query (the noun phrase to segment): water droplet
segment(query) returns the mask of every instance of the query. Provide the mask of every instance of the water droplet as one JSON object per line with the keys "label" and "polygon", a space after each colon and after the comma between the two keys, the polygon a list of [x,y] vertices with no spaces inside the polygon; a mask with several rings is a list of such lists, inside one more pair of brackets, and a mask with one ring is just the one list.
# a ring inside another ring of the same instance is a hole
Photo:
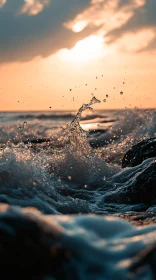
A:
{"label": "water droplet", "polygon": [[104,99],[103,102],[106,102],[106,99]]}
{"label": "water droplet", "polygon": [[108,98],[108,94],[107,93],[106,98]]}
{"label": "water droplet", "polygon": [[123,91],[122,92],[121,90],[120,95],[123,95]]}
{"label": "water droplet", "polygon": [[87,105],[91,105],[97,103],[101,103],[101,101],[99,100],[94,96],[91,100],[89,104]]}

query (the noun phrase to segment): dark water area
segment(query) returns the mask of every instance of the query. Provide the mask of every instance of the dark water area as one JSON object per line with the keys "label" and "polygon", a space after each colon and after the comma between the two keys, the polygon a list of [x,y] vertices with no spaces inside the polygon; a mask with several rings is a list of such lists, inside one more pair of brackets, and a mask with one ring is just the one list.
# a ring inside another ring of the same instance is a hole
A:
{"label": "dark water area", "polygon": [[[32,267],[33,279],[80,279],[84,280],[99,279],[156,279],[155,263],[156,259],[156,227],[155,223],[156,211],[156,110],[126,110],[96,111],[91,109],[98,100],[94,97],[90,103],[82,106],[78,112],[16,112],[0,113],[0,201],[1,205],[0,220],[0,233],[3,237],[0,242],[0,258],[4,268],[5,279],[10,279],[6,272],[6,263],[14,259],[12,266],[16,279],[31,279],[32,275],[29,269],[23,278],[20,273],[27,267]],[[141,142],[138,147],[131,148]],[[2,247],[5,239],[6,247]],[[23,261],[17,256],[22,256]],[[21,267],[17,269],[19,262]]]}

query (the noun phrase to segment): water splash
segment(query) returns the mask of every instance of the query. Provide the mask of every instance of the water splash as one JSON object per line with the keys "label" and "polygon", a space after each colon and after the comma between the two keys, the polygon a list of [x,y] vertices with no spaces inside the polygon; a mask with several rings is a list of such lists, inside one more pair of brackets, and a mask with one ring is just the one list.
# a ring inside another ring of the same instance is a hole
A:
{"label": "water splash", "polygon": [[27,122],[25,120],[22,125],[19,125],[19,129],[20,131],[24,130],[27,125]]}
{"label": "water splash", "polygon": [[100,155],[96,153],[96,151],[92,149],[90,145],[87,140],[87,134],[85,130],[83,130],[80,124],[82,113],[86,110],[93,110],[91,106],[95,104],[102,102],[94,96],[88,104],[83,104],[70,124],[68,124],[62,133],[62,138],[66,138],[68,141],[64,148],[63,148],[58,156],[58,152],[56,152],[56,155],[53,155],[52,164],[52,169],[55,175],[59,176],[63,180],[69,181],[78,185],[82,186],[91,185],[96,182],[96,184],[103,182],[103,177],[112,175],[112,168],[102,160]]}
{"label": "water splash", "polygon": [[83,112],[89,109],[90,110],[92,111],[93,109],[91,106],[98,103],[101,103],[100,99],[99,101],[94,95],[93,97],[89,103],[88,104],[84,104],[81,106],[72,122],[69,125],[68,123],[66,127],[64,130],[64,134],[67,135],[70,144],[72,149],[81,150],[81,152],[83,148],[83,152],[87,147],[87,152],[89,148],[90,150],[90,146],[88,145],[87,138],[87,134],[85,130],[83,130],[80,124],[81,117]]}

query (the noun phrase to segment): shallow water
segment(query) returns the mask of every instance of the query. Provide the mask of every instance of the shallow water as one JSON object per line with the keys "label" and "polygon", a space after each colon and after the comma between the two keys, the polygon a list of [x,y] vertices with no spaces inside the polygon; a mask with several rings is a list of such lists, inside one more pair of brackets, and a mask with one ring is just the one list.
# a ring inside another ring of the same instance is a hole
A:
{"label": "shallow water", "polygon": [[[156,114],[154,110],[99,111],[93,111],[89,108],[99,101],[93,98],[89,104],[82,106],[78,112],[56,112],[0,113],[0,121],[0,202],[23,207],[34,207],[44,214],[56,214],[51,219],[61,225],[64,229],[63,245],[75,250],[74,254],[80,256],[79,246],[84,246],[84,256],[73,260],[73,266],[79,271],[77,279],[128,279],[128,270],[130,266],[130,259],[146,247],[155,242],[155,226],[143,229],[137,229],[126,222],[116,221],[116,217],[123,213],[135,214],[142,212],[156,212],[156,192],[154,188],[155,180],[153,173],[156,169],[155,157],[146,160],[138,166],[122,169],[121,162],[124,155],[133,145],[144,139],[156,136]],[[146,268],[137,275],[135,279],[152,279],[152,271]],[[83,263],[89,267],[98,263],[99,267],[95,275],[91,278],[90,269],[86,270]],[[114,218],[91,216],[89,214],[108,215],[114,215]],[[68,215],[77,214],[74,218]],[[103,259],[106,264],[102,267]],[[67,279],[72,279],[69,274]],[[82,218],[79,214],[85,214]]]}
{"label": "shallow water", "polygon": [[[93,104],[89,104],[82,106],[77,114],[73,112],[54,112],[50,113],[38,112],[34,113],[30,112],[26,113],[1,113],[0,138],[1,147],[0,154],[0,201],[22,206],[29,205],[34,205],[42,211],[46,213],[56,212],[64,214],[71,213],[87,213],[110,214],[128,211],[145,211],[155,204],[155,197],[148,198],[141,194],[147,189],[141,190],[142,186],[138,187],[140,175],[148,169],[150,174],[150,168],[155,167],[155,158],[148,159],[136,167],[121,169],[121,162],[124,155],[133,145],[144,139],[155,136],[156,114],[154,110],[98,111],[86,110],[99,101],[94,100]],[[138,180],[138,183],[136,187],[136,180]]]}

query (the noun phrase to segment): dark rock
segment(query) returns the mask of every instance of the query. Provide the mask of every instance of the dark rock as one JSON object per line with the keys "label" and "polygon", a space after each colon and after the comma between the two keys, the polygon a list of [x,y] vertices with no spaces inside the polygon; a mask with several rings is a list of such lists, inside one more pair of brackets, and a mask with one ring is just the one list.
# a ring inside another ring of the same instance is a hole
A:
{"label": "dark rock", "polygon": [[63,279],[67,279],[66,274],[64,270],[64,265],[68,260],[68,251],[60,245],[54,236],[46,230],[46,226],[45,228],[32,218],[26,217],[16,213],[7,212],[5,213],[0,213],[0,247],[1,279],[5,279],[8,280],[12,279],[21,280],[21,279],[26,280],[30,279],[37,280],[42,280],[47,278],[50,274],[50,279],[60,280]]}
{"label": "dark rock", "polygon": [[152,163],[148,164],[146,168],[140,173],[140,172],[135,173],[134,176],[129,179],[124,185],[122,183],[118,183],[116,189],[111,192],[110,193],[105,199],[106,202],[113,202],[120,203],[133,204],[144,203],[148,205],[152,205],[155,204],[156,200],[156,163],[154,160]]}
{"label": "dark rock", "polygon": [[129,167],[133,167],[138,165],[142,163],[145,159],[149,158],[156,157],[156,138],[151,138],[142,141],[136,145],[131,148],[125,155],[123,158],[122,163],[122,167],[124,168]]}
{"label": "dark rock", "polygon": [[8,180],[8,179],[10,175],[8,171],[0,171],[0,180],[4,181]]}

